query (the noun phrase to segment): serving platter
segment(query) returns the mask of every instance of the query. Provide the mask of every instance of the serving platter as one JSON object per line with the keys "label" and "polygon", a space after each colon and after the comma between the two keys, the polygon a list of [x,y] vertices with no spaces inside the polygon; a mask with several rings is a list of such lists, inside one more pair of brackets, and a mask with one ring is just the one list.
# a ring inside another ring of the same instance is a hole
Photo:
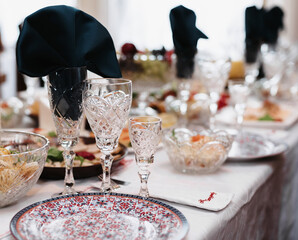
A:
{"label": "serving platter", "polygon": [[281,154],[286,151],[288,147],[287,144],[273,141],[269,139],[253,133],[244,132],[239,136],[235,136],[232,146],[228,155],[228,160],[233,161],[242,161],[253,160],[275,156]]}
{"label": "serving platter", "polygon": [[[93,164],[95,165],[87,166],[79,166],[73,167],[73,174],[75,179],[79,179],[86,178],[94,176],[97,176],[102,173],[102,168],[101,164]],[[41,178],[46,179],[54,179],[52,180],[64,179],[65,175],[65,167],[49,167],[45,166],[41,175]],[[113,155],[113,152],[112,154],[115,158],[113,161],[112,166],[112,170],[119,165],[121,160],[127,155],[128,151],[127,147],[121,144],[119,144],[120,150],[117,154]]]}
{"label": "serving platter", "polygon": [[14,237],[19,240],[52,239],[112,239],[183,239],[186,235],[189,229],[188,222],[182,213],[172,206],[156,200],[133,195],[114,193],[107,194],[103,193],[83,193],[83,194],[63,196],[35,203],[19,211],[12,219],[10,225],[11,232]]}

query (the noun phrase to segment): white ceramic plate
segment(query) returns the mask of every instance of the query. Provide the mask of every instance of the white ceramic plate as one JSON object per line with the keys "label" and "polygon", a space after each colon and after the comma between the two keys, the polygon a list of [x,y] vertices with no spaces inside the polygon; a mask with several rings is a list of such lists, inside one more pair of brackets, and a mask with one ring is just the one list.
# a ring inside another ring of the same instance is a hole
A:
{"label": "white ceramic plate", "polygon": [[286,151],[288,147],[285,143],[278,143],[271,140],[263,137],[259,135],[250,133],[244,132],[241,137],[236,137],[233,143],[230,151],[228,155],[228,159],[234,161],[242,161],[253,160],[270,157],[278,155]]}

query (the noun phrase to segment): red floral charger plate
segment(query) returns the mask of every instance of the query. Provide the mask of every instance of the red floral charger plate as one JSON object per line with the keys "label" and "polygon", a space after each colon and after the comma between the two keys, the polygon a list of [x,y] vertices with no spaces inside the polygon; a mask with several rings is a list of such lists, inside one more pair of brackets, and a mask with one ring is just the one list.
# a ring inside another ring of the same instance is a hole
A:
{"label": "red floral charger plate", "polygon": [[26,239],[30,240],[39,239],[74,239],[78,240],[83,239],[181,239],[185,237],[189,228],[187,220],[182,213],[173,207],[162,202],[149,198],[125,194],[112,193],[108,194],[102,193],[85,193],[83,194],[71,195],[54,198],[35,203],[23,209],[16,214],[11,221],[10,226],[11,232],[16,239]]}

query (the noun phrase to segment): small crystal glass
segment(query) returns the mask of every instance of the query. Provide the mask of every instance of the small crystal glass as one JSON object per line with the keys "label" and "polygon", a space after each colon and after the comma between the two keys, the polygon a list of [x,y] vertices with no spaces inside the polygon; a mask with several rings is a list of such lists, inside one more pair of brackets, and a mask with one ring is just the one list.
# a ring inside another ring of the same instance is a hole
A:
{"label": "small crystal glass", "polygon": [[250,93],[250,89],[248,84],[244,81],[238,80],[229,80],[228,82],[228,86],[230,97],[231,104],[233,105],[235,113],[236,113],[236,129],[238,130],[238,134],[239,136],[242,132],[242,127],[243,119],[247,103],[248,98]]}
{"label": "small crystal glass", "polygon": [[49,74],[47,83],[48,89],[48,93],[51,110],[57,133],[59,144],[64,148],[63,155],[65,163],[65,171],[64,188],[63,192],[54,195],[64,195],[77,193],[73,187],[75,183],[73,175],[73,162],[75,157],[75,153],[72,149],[79,142],[80,125],[83,117],[82,100],[83,81],[86,79],[87,73],[87,67],[74,67],[72,68],[67,68],[56,71]]}
{"label": "small crystal glass", "polygon": [[123,128],[124,128],[130,110],[132,98],[132,84],[130,80],[122,79],[95,78],[93,79],[89,79],[85,82],[83,94],[83,105],[86,116],[90,126],[95,136],[97,146],[103,154],[101,161],[103,172],[102,184],[100,188],[101,192],[110,192],[112,189],[110,179],[110,172],[113,159],[111,152],[117,147],[119,138]]}
{"label": "small crystal glass", "polygon": [[149,167],[154,161],[154,154],[160,141],[161,137],[161,119],[157,117],[142,116],[140,117],[133,117],[129,119],[129,134],[131,141],[131,143],[135,153],[136,162],[139,168],[139,172],[138,173],[140,178],[141,184],[139,195],[143,197],[149,197],[149,194],[147,185],[148,179],[150,174]]}
{"label": "small crystal glass", "polygon": [[199,66],[200,77],[202,82],[206,89],[209,95],[209,101],[210,119],[209,126],[212,131],[215,127],[215,116],[217,112],[218,106],[217,102],[220,98],[220,96],[224,89],[225,88],[229,73],[231,66],[231,60],[226,57],[210,56],[206,56],[199,58],[198,62]]}

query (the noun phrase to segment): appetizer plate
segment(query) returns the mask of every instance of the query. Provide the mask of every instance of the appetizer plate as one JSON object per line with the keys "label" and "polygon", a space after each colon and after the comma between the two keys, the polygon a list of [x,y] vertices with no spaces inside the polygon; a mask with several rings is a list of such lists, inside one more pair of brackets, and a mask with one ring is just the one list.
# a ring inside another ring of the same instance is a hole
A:
{"label": "appetizer plate", "polygon": [[[249,127],[272,128],[275,129],[285,129],[289,127],[295,123],[298,118],[298,111],[289,106],[283,105],[282,104],[281,108],[289,112],[289,115],[282,121],[262,121],[258,120],[244,121],[242,126]],[[216,118],[216,122],[230,125],[234,125],[236,124],[235,115],[234,111],[232,107],[229,106],[224,108],[217,114]]]}
{"label": "appetizer plate", "polygon": [[235,138],[230,151],[228,155],[228,159],[232,161],[242,161],[253,160],[270,157],[278,155],[286,151],[288,147],[285,143],[278,143],[271,140],[263,137],[259,135],[245,132],[240,136],[235,137]]}
{"label": "appetizer plate", "polygon": [[[102,168],[101,164],[96,164],[89,166],[73,167],[73,172],[75,180],[76,179],[89,178],[87,177],[97,176],[102,173]],[[45,166],[41,175],[41,178],[46,179],[54,179],[52,180],[64,179],[65,175],[65,167],[47,167]],[[114,159],[112,167],[112,171],[113,171],[113,167],[117,167],[122,159],[127,155],[128,151],[126,147],[120,144],[118,145],[121,147],[121,151],[117,153],[117,158]]]}
{"label": "appetizer plate", "polygon": [[112,193],[108,194],[100,193],[83,193],[85,194],[71,195],[54,198],[33,204],[23,209],[16,214],[11,221],[10,226],[11,232],[14,237],[19,240],[52,239],[75,239],[77,240],[84,239],[181,239],[185,237],[189,228],[187,220],[182,213],[173,207],[162,202],[149,198],[144,198],[137,196],[125,194]]}

